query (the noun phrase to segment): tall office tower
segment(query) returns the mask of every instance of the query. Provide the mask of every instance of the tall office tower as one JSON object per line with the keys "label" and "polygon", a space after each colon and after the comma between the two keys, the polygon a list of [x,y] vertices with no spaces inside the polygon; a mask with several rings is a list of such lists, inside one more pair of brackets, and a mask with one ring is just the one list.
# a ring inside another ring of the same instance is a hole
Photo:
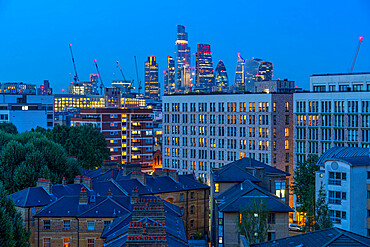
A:
{"label": "tall office tower", "polygon": [[264,61],[259,64],[258,73],[258,80],[261,81],[268,81],[272,80],[273,72],[273,65],[272,63],[267,61]]}
{"label": "tall office tower", "polygon": [[221,92],[227,92],[228,90],[228,78],[226,69],[224,64],[221,59],[217,65],[215,72],[215,83],[217,87],[217,90]]}
{"label": "tall office tower", "polygon": [[99,94],[99,74],[90,74],[90,80],[92,87],[92,94],[97,95]]}
{"label": "tall office tower", "polygon": [[196,83],[198,88],[202,88],[204,92],[210,92],[212,91],[212,87],[215,86],[214,79],[214,72],[213,67],[212,56],[209,44],[198,44],[197,46],[196,61],[196,79],[195,77]]}
{"label": "tall office tower", "polygon": [[192,80],[191,75],[191,68],[189,64],[186,64],[182,67],[181,72],[181,92],[186,93],[186,92],[190,92],[191,90],[192,85],[191,84]]}
{"label": "tall office tower", "polygon": [[245,61],[240,55],[240,53],[237,54],[238,56],[236,69],[235,76],[234,85],[236,88],[238,92],[244,92],[245,90]]}
{"label": "tall office tower", "polygon": [[171,56],[168,56],[168,59],[167,68],[164,72],[165,76],[165,90],[164,94],[170,94],[175,92],[176,85],[175,84],[175,62]]}
{"label": "tall office tower", "polygon": [[190,66],[191,64],[190,47],[188,47],[188,33],[185,32],[185,26],[181,25],[177,25],[177,39],[175,45],[176,43],[176,56],[177,64],[176,69],[177,77],[176,90],[180,92],[182,92],[181,86],[182,82],[181,74],[182,68],[183,66],[187,64]]}
{"label": "tall office tower", "polygon": [[245,64],[245,90],[250,92],[254,92],[254,85],[258,78],[257,76],[259,67],[262,60],[258,59],[246,59]]}
{"label": "tall office tower", "polygon": [[149,56],[147,61],[145,63],[145,95],[147,98],[151,98],[158,101],[160,100],[160,87],[158,79],[158,65],[156,62],[156,57],[154,56]]}

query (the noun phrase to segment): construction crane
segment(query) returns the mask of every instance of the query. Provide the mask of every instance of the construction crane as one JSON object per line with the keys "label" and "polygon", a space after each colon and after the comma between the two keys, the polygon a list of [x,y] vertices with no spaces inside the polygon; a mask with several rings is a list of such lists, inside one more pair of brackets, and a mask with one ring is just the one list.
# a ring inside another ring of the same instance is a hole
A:
{"label": "construction crane", "polygon": [[116,63],[117,63],[117,67],[118,67],[122,76],[124,80],[124,82],[129,82],[128,91],[130,92],[131,89],[133,89],[132,82],[133,84],[133,81],[127,80],[126,79],[124,75],[120,64],[118,60]]}
{"label": "construction crane", "polygon": [[75,73],[74,78],[74,83],[76,83],[76,85],[79,81],[76,67],[74,58],[72,50],[72,44],[69,44],[70,51],[71,55],[74,68]]}
{"label": "construction crane", "polygon": [[353,63],[351,68],[350,73],[352,73],[354,68],[357,57],[360,47],[360,46],[362,42],[363,38],[361,35],[359,38],[359,41],[356,52]]}
{"label": "construction crane", "polygon": [[103,90],[104,86],[101,75],[99,71],[98,65],[97,63],[97,59],[94,59],[95,66],[98,74],[98,76],[100,79],[100,85],[101,95],[103,95]]}
{"label": "construction crane", "polygon": [[135,64],[136,68],[136,72],[138,84],[138,92],[140,95],[140,90],[142,89],[141,82],[139,79],[138,71],[137,66],[136,56],[134,56]]}

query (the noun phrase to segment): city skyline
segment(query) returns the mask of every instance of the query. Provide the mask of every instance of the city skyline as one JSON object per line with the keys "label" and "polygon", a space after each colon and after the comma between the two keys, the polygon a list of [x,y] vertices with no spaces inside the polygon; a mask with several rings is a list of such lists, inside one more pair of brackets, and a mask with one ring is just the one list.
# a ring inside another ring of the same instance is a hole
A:
{"label": "city skyline", "polygon": [[[370,3],[360,0],[349,3],[335,2],[336,4],[314,2],[292,3],[294,4],[268,2],[263,19],[256,12],[240,23],[235,23],[225,18],[218,18],[219,7],[213,6],[200,17],[196,16],[189,18],[188,14],[197,3],[190,1],[188,5],[176,13],[176,6],[169,5],[167,9],[145,2],[141,4],[134,3],[126,4],[117,2],[97,5],[98,1],[92,1],[89,5],[68,1],[63,4],[20,1],[16,3],[4,1],[0,4],[0,21],[5,39],[1,40],[0,82],[22,82],[40,85],[44,80],[48,80],[55,93],[61,93],[62,87],[66,90],[69,82],[73,80],[73,67],[67,45],[72,42],[77,67],[81,81],[89,81],[89,74],[96,73],[93,60],[98,58],[102,76],[108,87],[113,80],[122,80],[115,61],[120,60],[126,78],[137,81],[133,56],[137,56],[139,79],[144,83],[144,66],[141,66],[150,54],[158,58],[160,84],[163,89],[163,71],[166,67],[167,56],[175,57],[176,25],[184,25],[189,36],[189,47],[194,53],[197,43],[211,44],[213,61],[223,60],[229,75],[229,81],[234,82],[237,51],[246,59],[257,57],[265,59],[274,63],[274,79],[285,78],[296,81],[298,87],[308,88],[310,75],[320,73],[342,73],[349,72],[354,57],[359,35],[365,37],[353,72],[365,72],[370,70],[367,60],[370,55],[370,46],[366,44],[370,34],[367,27],[370,22],[369,12]],[[231,2],[224,5],[222,11],[229,16],[242,9],[258,8],[258,3],[242,3],[234,6]],[[144,22],[136,21],[149,13],[155,13],[158,18],[157,26],[145,27]],[[256,23],[268,24],[262,31]],[[337,13],[346,12],[346,18],[340,18]],[[279,19],[276,23],[270,24],[273,18]],[[135,10],[127,13],[127,9]]]}

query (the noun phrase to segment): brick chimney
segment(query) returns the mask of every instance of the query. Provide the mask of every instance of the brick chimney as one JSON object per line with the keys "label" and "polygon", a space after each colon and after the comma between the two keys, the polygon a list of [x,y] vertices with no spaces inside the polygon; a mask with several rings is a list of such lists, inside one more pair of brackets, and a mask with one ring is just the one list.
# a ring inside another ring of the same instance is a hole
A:
{"label": "brick chimney", "polygon": [[146,175],[142,172],[137,171],[133,171],[130,176],[131,179],[135,179],[135,178],[139,180],[141,183],[145,185],[146,183]]}
{"label": "brick chimney", "polygon": [[162,176],[169,176],[173,178],[174,180],[178,182],[179,180],[178,176],[178,172],[176,170],[164,169],[162,171]]}
{"label": "brick chimney", "polygon": [[118,163],[110,161],[111,160],[104,160],[101,167],[101,173],[105,173],[107,171],[111,169],[117,169],[118,167]]}
{"label": "brick chimney", "polygon": [[122,166],[122,171],[123,175],[127,175],[131,172],[133,171],[137,171],[141,172],[141,164],[135,163],[133,164],[126,164]]}
{"label": "brick chimney", "polygon": [[112,188],[109,188],[108,193],[108,197],[111,197],[112,196],[111,189]]}
{"label": "brick chimney", "polygon": [[66,178],[64,176],[62,180],[62,185],[66,185],[67,183]]}
{"label": "brick chimney", "polygon": [[51,179],[39,178],[37,182],[36,188],[37,187],[42,187],[50,194],[52,194],[52,184],[50,180]]}
{"label": "brick chimney", "polygon": [[139,197],[139,194],[137,186],[136,188],[133,188],[131,195],[131,203],[135,203],[136,199],[140,198]]}
{"label": "brick chimney", "polygon": [[82,187],[80,193],[80,198],[79,202],[80,206],[82,204],[87,204],[88,202],[88,200],[87,191],[85,187]]}
{"label": "brick chimney", "polygon": [[74,180],[74,184],[83,184],[88,188],[91,190],[92,188],[92,182],[90,177],[88,177],[79,175],[77,176],[76,176]]}

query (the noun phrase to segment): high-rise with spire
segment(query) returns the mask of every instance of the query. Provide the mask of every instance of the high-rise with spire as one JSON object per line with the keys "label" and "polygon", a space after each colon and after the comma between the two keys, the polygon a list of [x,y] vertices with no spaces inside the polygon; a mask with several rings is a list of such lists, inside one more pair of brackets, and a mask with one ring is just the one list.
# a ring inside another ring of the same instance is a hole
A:
{"label": "high-rise with spire", "polygon": [[228,90],[228,78],[226,69],[224,64],[222,60],[220,60],[216,67],[215,72],[215,82],[217,89],[217,91],[223,92],[227,92]]}
{"label": "high-rise with spire", "polygon": [[212,87],[215,86],[214,79],[214,73],[213,66],[211,49],[209,44],[198,44],[197,46],[196,61],[196,79],[195,77],[197,87],[202,91],[208,92],[212,92]]}
{"label": "high-rise with spire", "polygon": [[154,56],[149,56],[147,61],[145,63],[145,97],[154,99],[155,100],[159,101],[160,99],[160,87],[158,79],[158,65],[156,62],[156,57]]}
{"label": "high-rise with spire", "polygon": [[175,62],[173,58],[174,57],[168,56],[167,67],[167,68],[164,72],[164,81],[165,87],[164,94],[169,94],[174,93],[176,88],[175,81]]}
{"label": "high-rise with spire", "polygon": [[181,78],[184,73],[181,72],[185,70],[182,68],[186,65],[190,67],[191,69],[191,60],[190,49],[188,45],[188,34],[185,30],[185,26],[181,25],[177,25],[177,39],[175,44],[176,46],[176,71],[177,75],[176,80],[176,91],[181,92],[185,91],[184,90],[184,84],[190,84],[190,80],[188,83],[187,78],[191,79],[191,75],[190,73],[188,77],[185,73],[185,78]]}
{"label": "high-rise with spire", "polygon": [[237,54],[238,56],[236,70],[235,75],[234,86],[238,92],[244,92],[245,90],[245,61],[240,55],[240,53]]}

